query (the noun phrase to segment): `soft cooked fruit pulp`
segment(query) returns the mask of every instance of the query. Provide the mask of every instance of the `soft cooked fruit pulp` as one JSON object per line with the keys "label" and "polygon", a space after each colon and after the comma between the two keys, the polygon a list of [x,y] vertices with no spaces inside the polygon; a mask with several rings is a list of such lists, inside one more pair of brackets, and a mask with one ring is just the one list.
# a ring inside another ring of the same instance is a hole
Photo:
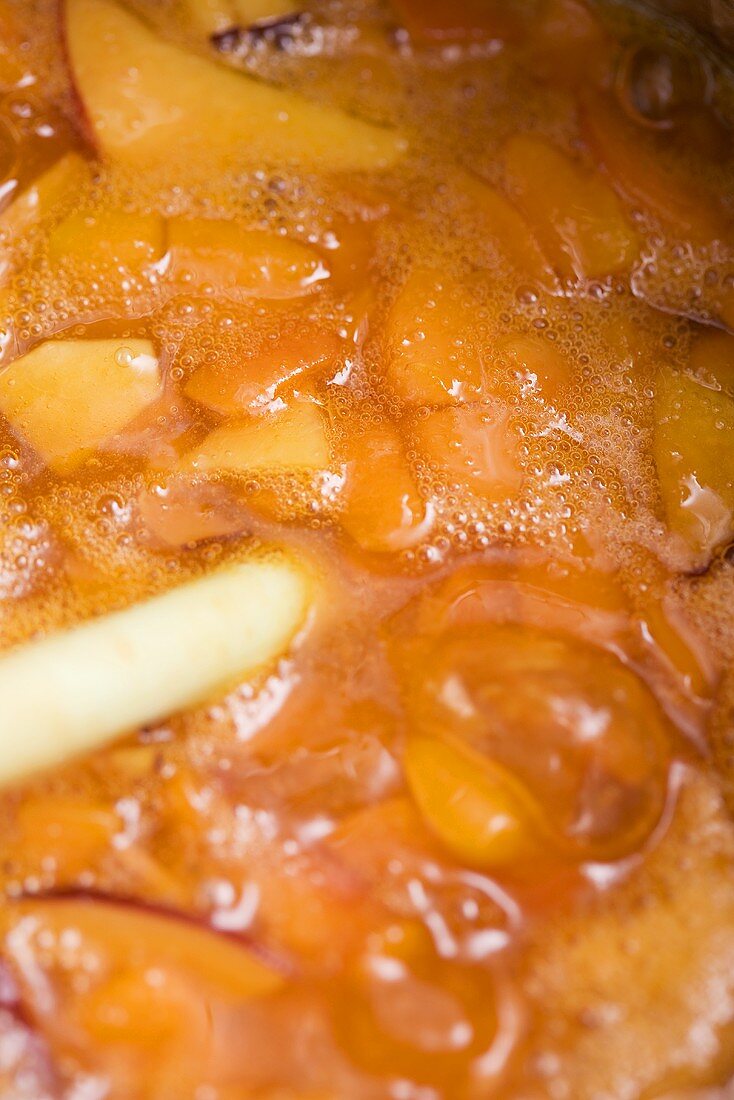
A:
{"label": "soft cooked fruit pulp", "polygon": [[[622,5],[584,0],[307,0],[0,0],[0,656],[277,545],[307,563],[321,594],[291,652],[252,681],[0,792],[0,1097],[24,1100],[714,1100],[734,1082],[734,151],[734,82],[714,44]],[[24,730],[0,729],[6,755]]]}

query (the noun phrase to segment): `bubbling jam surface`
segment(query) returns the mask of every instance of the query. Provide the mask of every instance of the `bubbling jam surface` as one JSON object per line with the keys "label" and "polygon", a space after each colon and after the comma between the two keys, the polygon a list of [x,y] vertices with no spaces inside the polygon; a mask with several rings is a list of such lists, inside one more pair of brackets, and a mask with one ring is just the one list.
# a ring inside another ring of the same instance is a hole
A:
{"label": "bubbling jam surface", "polygon": [[0,0],[0,649],[4,652],[127,606],[274,543],[309,562],[323,594],[296,646],[257,679],[0,794],[0,1096],[32,1100],[714,1100],[734,1078],[734,616],[734,102],[730,72],[714,45],[621,4],[536,0]]}

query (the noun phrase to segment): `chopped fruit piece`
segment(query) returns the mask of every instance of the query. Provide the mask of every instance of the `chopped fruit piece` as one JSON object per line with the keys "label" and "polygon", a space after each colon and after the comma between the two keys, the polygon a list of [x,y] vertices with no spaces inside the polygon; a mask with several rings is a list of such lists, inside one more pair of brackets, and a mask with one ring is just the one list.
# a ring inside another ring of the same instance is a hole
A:
{"label": "chopped fruit piece", "polygon": [[581,119],[585,134],[593,150],[621,192],[630,200],[640,204],[647,213],[671,226],[677,236],[689,236],[701,243],[728,238],[731,230],[721,205],[713,196],[702,189],[700,172],[683,156],[673,164],[670,158],[661,158],[658,142],[665,142],[665,135],[658,136],[643,129],[624,117],[620,108],[607,96],[586,94],[582,102]]}
{"label": "chopped fruit piece", "polygon": [[169,223],[169,245],[173,275],[189,274],[199,282],[211,283],[218,288],[233,288],[248,296],[276,299],[299,297],[309,292],[330,276],[317,252],[303,243],[272,233],[245,230],[231,221],[174,218]]}
{"label": "chopped fruit piece", "polygon": [[411,792],[428,826],[455,856],[473,865],[489,868],[505,866],[537,853],[540,812],[526,789],[502,765],[439,739],[411,735],[408,740],[405,753],[405,770]]}
{"label": "chopped fruit piece", "polygon": [[580,167],[544,140],[523,134],[510,138],[505,150],[505,163],[509,184],[517,202],[541,242],[544,251],[563,279],[593,279],[628,269],[638,254],[638,242],[635,232],[615,194],[604,180]]}
{"label": "chopped fruit piece", "polygon": [[415,419],[414,432],[418,451],[423,458],[462,487],[493,500],[501,500],[516,494],[522,485],[522,473],[519,462],[518,447],[519,440],[512,433],[505,410],[483,404],[473,404],[434,410]]}
{"label": "chopped fruit piece", "polygon": [[[440,618],[433,626],[434,642],[409,642],[405,682],[410,720],[416,735],[454,742],[516,776],[542,811],[543,821],[557,848],[575,859],[614,860],[638,848],[658,822],[664,806],[669,749],[666,722],[655,701],[637,676],[612,655],[586,642],[526,625],[487,621],[480,610],[478,622],[441,630]],[[468,775],[479,768],[477,759],[464,765]]]}
{"label": "chopped fruit piece", "polygon": [[249,525],[247,516],[243,509],[224,487],[210,482],[187,480],[173,481],[171,485],[160,485],[139,493],[136,504],[136,510],[148,537],[155,546],[164,548],[189,547],[205,542],[230,538],[247,532]]}
{"label": "chopped fruit piece", "polygon": [[256,353],[231,365],[211,364],[206,363],[195,371],[184,387],[187,396],[226,416],[241,416],[245,413],[268,405],[278,398],[288,400],[303,384],[310,385],[315,377],[334,369],[342,362],[343,342],[333,331],[325,330],[304,323],[298,330],[286,333],[275,340],[266,339]]}
{"label": "chopped fruit piece", "polygon": [[363,435],[351,441],[346,484],[343,495],[345,507],[341,517],[341,526],[364,550],[380,553],[399,552],[417,544],[427,536],[433,524],[434,508],[423,500],[408,462],[397,430],[387,423],[368,427]]}
{"label": "chopped fruit piece", "polygon": [[42,220],[52,214],[59,203],[74,201],[85,183],[90,181],[90,170],[84,159],[75,153],[67,153],[44,172],[11,203],[9,207],[0,214],[0,234],[6,246],[11,244]]}
{"label": "chopped fruit piece", "polygon": [[515,378],[523,390],[538,394],[547,400],[552,402],[568,383],[570,379],[571,369],[569,362],[564,356],[550,341],[532,336],[513,335],[504,337],[497,341],[495,347],[499,360],[510,363]]}
{"label": "chopped fruit piece", "polygon": [[518,273],[531,282],[536,282],[552,290],[556,289],[558,280],[526,221],[514,207],[497,190],[480,178],[469,173],[463,173],[459,182],[460,189],[470,201],[486,225],[486,234],[503,256],[507,258]]}
{"label": "chopped fruit piece", "polygon": [[409,276],[393,305],[388,321],[388,377],[399,396],[410,404],[423,405],[454,404],[458,401],[475,399],[481,392],[483,380],[482,358],[476,343],[476,307],[470,291],[460,282],[445,278],[436,272],[416,271]]}
{"label": "chopped fruit piece", "polygon": [[305,401],[294,401],[284,408],[277,408],[252,415],[237,423],[224,425],[210,433],[202,443],[190,453],[187,461],[199,472],[223,472],[246,473],[271,469],[297,472],[327,470],[331,464],[331,451],[324,412],[316,403]]}
{"label": "chopped fruit piece", "polygon": [[101,154],[135,169],[165,170],[180,184],[191,177],[209,179],[212,172],[255,163],[273,165],[295,163],[328,171],[373,170],[391,166],[400,156],[405,144],[394,131],[372,125],[333,108],[311,103],[292,91],[268,85],[163,41],[144,23],[113,0],[65,0],[66,38],[73,78],[85,110],[92,137]]}
{"label": "chopped fruit piece", "polygon": [[47,795],[43,800],[31,800],[23,802],[18,811],[13,832],[13,842],[23,854],[24,865],[27,874],[36,873],[42,868],[52,868],[56,883],[69,883],[96,863],[110,845],[115,834],[123,828],[122,818],[105,805],[76,798]]}
{"label": "chopped fruit piece", "polygon": [[[196,1043],[201,1039],[202,1019],[214,1004],[236,1004],[273,993],[283,986],[283,977],[258,959],[245,941],[236,940],[186,916],[98,898],[80,896],[23,900],[5,913],[6,932],[4,945],[23,997],[33,1015],[49,1032],[74,1033],[77,1041],[91,1038],[98,1043],[154,1044],[175,1036]],[[74,982],[74,970],[93,958],[94,963],[84,983]],[[65,1028],[55,1019],[59,1000],[64,1004]],[[53,997],[39,995],[39,989],[54,991]],[[40,981],[31,980],[29,966]]]}
{"label": "chopped fruit piece", "polygon": [[69,469],[82,460],[106,439],[124,427],[160,396],[162,384],[159,364],[150,341],[142,340],[65,340],[46,342],[15,361],[0,375],[0,410],[17,430],[51,466],[57,469]]}
{"label": "chopped fruit piece", "polygon": [[608,76],[614,51],[610,47],[599,20],[586,0],[542,0],[540,15],[532,19],[530,50],[533,75],[537,78],[565,87],[592,82],[598,83]]}
{"label": "chopped fruit piece", "polygon": [[449,5],[443,0],[392,0],[396,13],[414,41],[430,44],[434,43],[484,41],[495,39],[517,38],[522,30],[522,15],[517,11],[513,11],[513,4],[507,0],[458,0]]}
{"label": "chopped fruit piece", "polygon": [[654,452],[665,514],[669,526],[684,537],[696,552],[707,555],[734,532],[734,397],[700,383],[688,376],[665,373],[657,383]]}
{"label": "chopped fruit piece", "polygon": [[16,736],[0,740],[0,781],[6,782],[100,746],[115,737],[201,701],[253,673],[280,655],[304,620],[309,588],[303,572],[285,559],[269,559],[226,568],[150,600],[16,650],[0,660],[0,729],[13,730]]}
{"label": "chopped fruit piece", "polygon": [[111,265],[136,271],[145,265],[160,259],[166,251],[164,220],[158,216],[132,214],[117,210],[102,210],[98,212],[78,211],[68,216],[50,234],[48,248],[49,259],[54,263],[65,262],[77,267],[92,264],[98,267]]}

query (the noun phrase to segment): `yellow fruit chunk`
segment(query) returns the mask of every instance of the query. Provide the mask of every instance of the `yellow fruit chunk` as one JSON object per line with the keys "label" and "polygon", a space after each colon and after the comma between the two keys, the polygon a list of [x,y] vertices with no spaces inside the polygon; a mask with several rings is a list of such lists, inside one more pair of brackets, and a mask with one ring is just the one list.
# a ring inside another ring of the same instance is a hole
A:
{"label": "yellow fruit chunk", "polygon": [[[250,998],[266,996],[283,986],[283,977],[260,961],[245,944],[220,934],[197,922],[160,911],[93,898],[62,897],[21,901],[6,912],[6,954],[32,1007],[50,1025],[57,1000],[37,996],[38,986],[27,980],[27,962],[32,959],[33,974],[42,974],[65,1004],[68,1026],[78,1025],[101,1041],[131,1041],[144,1044],[182,1028],[200,1025],[209,1001],[235,1005]],[[86,959],[95,961],[85,983],[73,980]],[[27,936],[15,937],[11,932],[23,922]]]}
{"label": "yellow fruit chunk", "polygon": [[388,377],[400,397],[411,404],[424,405],[454,404],[458,401],[475,399],[480,394],[483,380],[482,359],[475,341],[476,309],[472,296],[462,284],[437,272],[416,271],[409,276],[392,307],[387,324],[388,354]]}
{"label": "yellow fruit chunk", "polygon": [[344,509],[339,521],[344,530],[366,551],[379,553],[399,552],[419,543],[430,531],[433,521],[433,510],[422,498],[406,457],[399,434],[390,423],[371,426],[360,438],[351,441],[346,483],[343,493]]}
{"label": "yellow fruit chunk", "polygon": [[459,182],[460,188],[482,220],[486,235],[520,275],[529,282],[536,282],[552,290],[557,288],[557,277],[526,221],[510,202],[488,183],[471,173],[462,173]]}
{"label": "yellow fruit chunk", "polygon": [[252,415],[236,423],[228,423],[210,433],[199,447],[195,448],[185,460],[198,471],[245,473],[264,470],[315,471],[328,469],[331,464],[331,451],[324,412],[317,404],[305,401],[294,401],[287,407]]}
{"label": "yellow fruit chunk", "polygon": [[654,452],[665,514],[669,527],[683,536],[695,551],[708,555],[719,543],[730,537],[734,528],[734,398],[718,389],[711,389],[688,376],[665,373],[657,385]]}
{"label": "yellow fruit chunk", "polygon": [[428,415],[417,417],[414,424],[414,435],[419,453],[433,466],[452,480],[480,495],[493,500],[502,500],[517,493],[521,487],[522,477],[518,452],[518,440],[511,431],[506,411],[489,405],[473,404],[432,410]]}
{"label": "yellow fruit chunk", "polygon": [[46,795],[40,798],[32,798],[22,803],[17,813],[13,841],[28,868],[52,867],[56,882],[68,882],[93,865],[111,844],[112,838],[124,826],[121,817],[105,805],[76,798]]}
{"label": "yellow fruit chunk", "polygon": [[13,201],[0,215],[0,231],[4,244],[11,244],[54,211],[57,204],[75,199],[78,193],[90,179],[89,165],[77,154],[68,152],[44,172]]}
{"label": "yellow fruit chunk", "polygon": [[160,396],[162,384],[160,367],[152,345],[148,340],[109,340],[62,340],[43,343],[15,361],[0,375],[0,411],[49,465],[60,470],[70,469],[109,437],[121,429]]}
{"label": "yellow fruit chunk", "polygon": [[630,266],[638,254],[638,239],[617,197],[605,181],[575,164],[565,155],[541,139],[521,134],[511,138],[505,147],[505,164],[509,186],[515,199],[556,270],[564,279],[593,279],[624,270]]}
{"label": "yellow fruit chunk", "polygon": [[584,132],[593,150],[621,192],[631,200],[639,204],[650,214],[671,226],[677,238],[681,235],[702,243],[729,237],[731,230],[721,204],[710,191],[702,191],[701,175],[696,158],[679,158],[673,166],[670,157],[661,157],[658,136],[643,130],[625,117],[621,110],[608,96],[586,94],[582,100],[581,119]]}
{"label": "yellow fruit chunk", "polygon": [[0,782],[12,781],[33,770],[52,766],[185,707],[193,706],[260,669],[281,654],[303,622],[309,597],[309,585],[301,570],[284,558],[244,562],[199,578],[159,596],[10,652],[0,660],[0,729],[14,732],[12,737],[0,738]]}
{"label": "yellow fruit chunk", "polygon": [[547,340],[527,335],[511,335],[499,339],[495,345],[495,351],[499,360],[510,365],[516,378],[523,390],[538,394],[547,400],[552,402],[568,383],[571,377],[571,366],[562,353]]}
{"label": "yellow fruit chunk", "polygon": [[236,289],[246,295],[274,299],[299,297],[309,292],[330,276],[317,252],[303,243],[272,233],[245,230],[232,221],[175,218],[170,221],[168,229],[172,273],[174,277],[186,273],[200,282],[210,283],[219,288]]}
{"label": "yellow fruit chunk", "polygon": [[199,367],[183,387],[187,396],[226,416],[241,416],[246,412],[271,403],[277,398],[288,399],[294,390],[309,384],[313,378],[337,366],[343,353],[342,341],[333,331],[325,330],[303,323],[296,331],[285,333],[276,340],[265,339],[256,353],[233,364],[206,363]]}
{"label": "yellow fruit chunk", "polygon": [[65,0],[65,31],[72,77],[84,107],[94,142],[103,156],[124,163],[136,172],[162,169],[179,184],[192,177],[209,179],[214,172],[253,164],[275,166],[292,163],[328,171],[374,170],[391,166],[404,151],[404,143],[394,131],[365,122],[336,109],[310,102],[289,90],[268,85],[162,40],[144,23],[114,0]]}
{"label": "yellow fruit chunk", "polygon": [[88,264],[98,267],[113,266],[135,271],[161,258],[166,250],[165,223],[158,215],[138,215],[116,210],[101,210],[97,212],[78,211],[71,214],[52,230],[48,244],[48,257],[54,263],[68,263],[78,268]]}
{"label": "yellow fruit chunk", "polygon": [[427,825],[455,857],[474,865],[488,868],[505,866],[532,855],[537,846],[538,810],[526,789],[501,765],[442,740],[411,735],[406,746],[404,764],[409,788]]}

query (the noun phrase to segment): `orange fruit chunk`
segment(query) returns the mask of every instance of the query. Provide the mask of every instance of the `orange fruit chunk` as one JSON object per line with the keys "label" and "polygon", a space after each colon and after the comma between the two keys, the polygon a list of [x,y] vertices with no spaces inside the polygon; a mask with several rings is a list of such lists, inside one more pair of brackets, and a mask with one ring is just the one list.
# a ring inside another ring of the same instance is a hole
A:
{"label": "orange fruit chunk", "polygon": [[440,472],[463,487],[492,500],[501,500],[516,494],[523,483],[518,452],[518,439],[512,435],[506,411],[486,404],[472,404],[435,409],[415,419],[413,431],[419,453]]}
{"label": "orange fruit chunk", "polygon": [[510,139],[505,148],[505,166],[511,193],[558,273],[566,280],[598,278],[628,269],[638,255],[639,247],[637,236],[619,200],[606,182],[579,165],[544,140],[525,134],[519,134]]}
{"label": "orange fruit chunk", "polygon": [[146,215],[127,213],[120,210],[101,210],[97,211],[77,211],[69,215],[52,230],[48,244],[49,259],[54,263],[65,262],[77,267],[92,264],[99,266],[111,265],[136,270],[161,258],[166,250],[165,224],[162,218],[153,214]]}

